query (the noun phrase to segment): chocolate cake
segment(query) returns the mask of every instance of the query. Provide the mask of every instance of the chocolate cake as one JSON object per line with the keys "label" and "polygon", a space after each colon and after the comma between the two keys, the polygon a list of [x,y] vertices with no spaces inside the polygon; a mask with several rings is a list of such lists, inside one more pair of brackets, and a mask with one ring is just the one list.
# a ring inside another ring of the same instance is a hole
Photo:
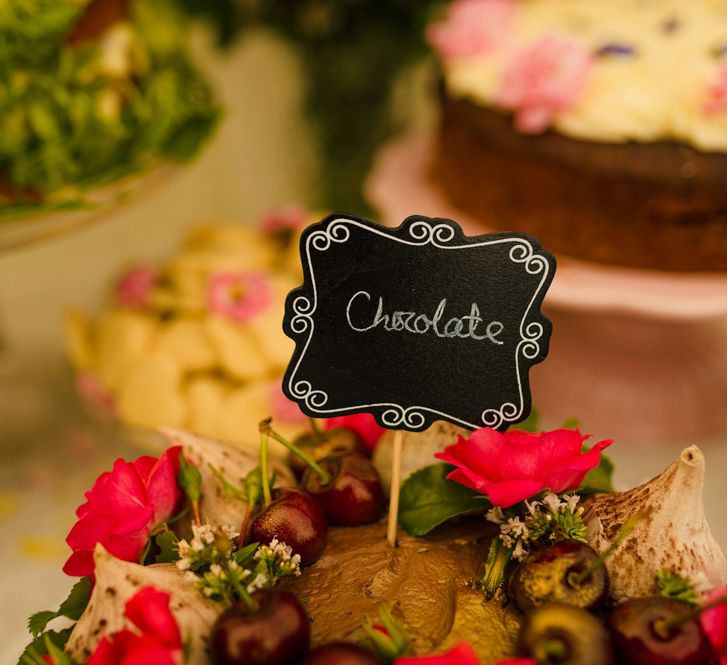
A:
{"label": "chocolate cake", "polygon": [[557,253],[605,264],[676,271],[723,271],[727,269],[727,148],[724,47],[727,36],[727,6],[724,2],[652,3],[635,0],[558,2],[554,0],[458,0],[451,5],[448,15],[430,27],[429,37],[442,61],[441,123],[432,166],[433,180],[453,204],[489,229],[530,232]]}

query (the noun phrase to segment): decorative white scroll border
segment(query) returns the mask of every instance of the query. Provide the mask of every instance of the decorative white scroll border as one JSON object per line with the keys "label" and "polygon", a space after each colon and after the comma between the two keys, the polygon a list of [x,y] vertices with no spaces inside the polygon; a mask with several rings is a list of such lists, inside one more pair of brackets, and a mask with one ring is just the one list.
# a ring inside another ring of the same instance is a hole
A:
{"label": "decorative white scroll border", "polygon": [[[424,412],[440,417],[470,429],[486,426],[496,428],[505,423],[519,422],[523,413],[524,405],[521,358],[533,360],[540,353],[540,340],[546,331],[539,321],[526,322],[540,293],[550,281],[551,264],[545,256],[536,253],[530,241],[525,237],[514,235],[458,245],[447,245],[456,235],[456,227],[447,223],[432,223],[422,220],[411,222],[406,229],[410,236],[409,240],[385,232],[354,219],[340,217],[330,221],[321,229],[313,231],[306,237],[305,254],[312,287],[313,302],[305,295],[297,295],[291,302],[293,315],[289,323],[290,330],[297,336],[309,332],[303,349],[298,355],[294,368],[288,375],[288,390],[295,399],[304,401],[309,410],[322,417],[352,412],[382,411],[381,420],[386,427],[396,429],[403,424],[408,429],[421,429],[427,421]],[[318,303],[316,280],[311,258],[311,247],[319,252],[327,251],[332,245],[346,242],[350,237],[350,226],[355,226],[390,240],[413,246],[432,245],[443,250],[452,250],[511,243],[510,258],[514,263],[522,263],[529,274],[536,275],[542,273],[541,280],[530,301],[520,322],[520,340],[515,349],[515,359],[518,387],[519,405],[507,401],[497,409],[486,409],[481,413],[482,423],[474,424],[437,410],[422,406],[403,407],[398,404],[387,402],[324,410],[329,397],[325,391],[314,388],[309,381],[295,378],[312,338],[314,329],[313,315]]]}

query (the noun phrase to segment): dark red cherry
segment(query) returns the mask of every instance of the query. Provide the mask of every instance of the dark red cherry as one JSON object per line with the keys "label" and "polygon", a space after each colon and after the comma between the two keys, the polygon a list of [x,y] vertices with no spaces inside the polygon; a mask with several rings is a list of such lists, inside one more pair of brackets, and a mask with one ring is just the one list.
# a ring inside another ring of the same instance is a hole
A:
{"label": "dark red cherry", "polygon": [[508,585],[508,595],[519,610],[525,614],[546,602],[560,602],[591,610],[602,607],[607,600],[609,591],[608,576],[605,566],[599,565],[592,570],[584,580],[580,578],[599,558],[598,553],[588,545],[577,541],[570,540],[560,542],[535,550],[519,563],[511,575]]}
{"label": "dark red cherry", "polygon": [[343,642],[333,642],[318,647],[310,651],[300,663],[300,665],[381,665],[380,661],[369,651],[354,644]]}
{"label": "dark red cherry", "polygon": [[692,618],[669,627],[664,623],[675,620],[679,621],[689,610],[688,606],[676,600],[659,597],[631,599],[617,606],[610,615],[608,624],[616,651],[624,665],[705,665],[711,662],[711,647],[700,627],[698,619]]}
{"label": "dark red cherry", "polygon": [[545,603],[527,615],[522,625],[518,641],[519,655],[532,659],[540,665],[615,665],[608,633],[599,620],[585,610],[561,603]]}
{"label": "dark red cherry", "polygon": [[[315,461],[334,454],[353,451],[365,453],[366,449],[358,435],[352,430],[342,427],[336,427],[326,431],[305,433],[294,440],[293,444],[307,454]],[[289,455],[289,464],[299,479],[309,467],[302,458],[291,451]]]}
{"label": "dark red cherry", "polygon": [[330,523],[345,526],[355,526],[377,521],[381,515],[385,504],[385,500],[379,475],[372,463],[362,454],[355,452],[335,454],[322,459],[318,463],[331,477],[330,482],[324,485],[313,469],[307,469],[301,481],[301,487],[317,500],[323,509]]}
{"label": "dark red cherry", "polygon": [[229,607],[218,617],[212,628],[210,643],[212,660],[215,665],[292,665],[299,662],[308,649],[310,640],[310,624],[304,608],[292,593],[279,590],[260,590],[251,596],[260,608],[251,611],[242,603]]}
{"label": "dark red cherry", "polygon": [[280,489],[273,493],[274,500],[254,518],[249,529],[248,541],[267,544],[276,538],[292,548],[294,554],[300,554],[301,564],[305,566],[312,564],[321,556],[327,544],[328,528],[324,513],[316,501],[306,493],[291,489]]}

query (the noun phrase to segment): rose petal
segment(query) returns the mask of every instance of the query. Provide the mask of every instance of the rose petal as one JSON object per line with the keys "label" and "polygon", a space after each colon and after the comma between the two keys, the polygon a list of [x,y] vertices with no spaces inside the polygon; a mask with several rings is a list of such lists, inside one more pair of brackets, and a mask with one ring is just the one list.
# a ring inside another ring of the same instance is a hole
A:
{"label": "rose petal", "polygon": [[440,654],[424,656],[410,656],[397,658],[394,662],[394,665],[480,665],[480,662],[472,648],[468,643],[462,642],[457,645],[447,652]]}
{"label": "rose petal", "polygon": [[[723,603],[709,610],[704,611],[699,618],[702,629],[712,645],[716,654],[721,655],[724,659],[727,655],[727,620],[727,604]],[[708,598],[708,602],[715,600],[727,593],[727,587],[713,591]]]}
{"label": "rose petal", "polygon": [[486,492],[489,499],[492,504],[501,508],[507,508],[512,506],[531,497],[542,490],[546,487],[542,481],[536,480],[524,480],[508,480],[492,483]]}
{"label": "rose petal", "polygon": [[127,601],[125,608],[125,613],[128,619],[141,631],[142,635],[152,637],[161,644],[171,648],[181,648],[181,638],[178,626],[169,608],[170,594],[166,592],[160,591],[153,587],[145,587],[136,593],[132,598]]}
{"label": "rose petal", "polygon": [[179,500],[181,492],[177,483],[177,475],[179,471],[179,456],[182,447],[177,446],[166,450],[150,471],[149,478],[146,489],[147,499],[154,509],[154,526],[168,519],[174,514],[174,510]]}

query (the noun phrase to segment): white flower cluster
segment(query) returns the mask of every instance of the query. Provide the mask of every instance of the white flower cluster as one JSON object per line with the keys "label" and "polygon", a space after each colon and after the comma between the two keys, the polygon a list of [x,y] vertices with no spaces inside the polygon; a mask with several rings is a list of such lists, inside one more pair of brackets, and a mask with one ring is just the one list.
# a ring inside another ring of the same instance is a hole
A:
{"label": "white flower cluster", "polygon": [[506,513],[499,507],[493,507],[486,514],[486,520],[499,525],[500,529],[499,539],[516,560],[522,560],[528,554],[530,545],[543,539],[556,540],[563,538],[572,538],[581,539],[585,534],[581,519],[583,508],[577,506],[581,498],[576,494],[559,496],[553,493],[547,493],[540,501],[524,502],[528,513],[522,518],[518,515]]}
{"label": "white flower cluster", "polygon": [[210,524],[192,525],[193,538],[189,541],[180,538],[177,545],[180,559],[176,562],[177,568],[184,571],[193,570],[198,566],[206,564],[222,556],[227,556],[227,551],[218,553],[216,544],[221,541],[228,544],[236,541],[239,536],[239,531],[230,526],[214,526]]}
{"label": "white flower cluster", "polygon": [[300,567],[301,558],[299,554],[293,554],[292,548],[274,537],[269,545],[263,545],[259,547],[253,558],[259,562],[259,567],[264,567],[273,584],[282,577],[292,575],[298,576],[301,574]]}

